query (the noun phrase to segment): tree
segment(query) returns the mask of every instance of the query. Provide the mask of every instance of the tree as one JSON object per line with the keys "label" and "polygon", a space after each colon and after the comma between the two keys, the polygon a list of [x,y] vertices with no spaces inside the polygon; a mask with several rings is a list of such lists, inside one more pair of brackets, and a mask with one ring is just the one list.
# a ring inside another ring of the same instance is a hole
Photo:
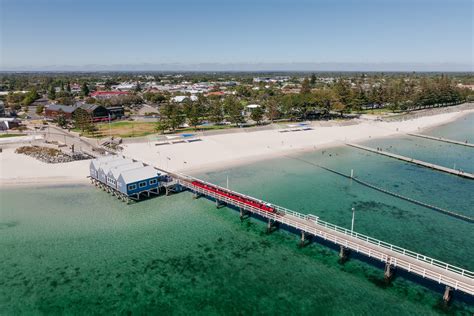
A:
{"label": "tree", "polygon": [[139,82],[136,82],[136,85],[135,92],[139,92],[142,91],[141,87]]}
{"label": "tree", "polygon": [[277,99],[274,97],[270,98],[269,98],[266,104],[267,111],[268,111],[267,115],[271,122],[273,123],[274,120],[278,117],[280,113],[278,107]]}
{"label": "tree", "polygon": [[187,98],[184,107],[184,112],[189,121],[189,125],[193,126],[196,130],[197,124],[198,126],[201,122],[201,118],[203,113],[203,106],[197,102],[194,102]]}
{"label": "tree", "polygon": [[75,127],[81,129],[82,132],[86,131],[90,131],[92,130],[91,126],[93,125],[92,118],[91,114],[85,110],[81,108],[77,108],[79,109],[76,109],[73,116],[74,124]]}
{"label": "tree", "polygon": [[185,116],[180,105],[167,103],[160,112],[161,116],[160,116],[163,120],[168,128],[174,131],[177,128],[184,123],[185,119]]}
{"label": "tree", "polygon": [[209,113],[209,118],[212,122],[217,123],[221,123],[224,119],[224,114],[223,105],[220,98],[215,98],[214,99],[210,99],[210,103],[209,110],[208,115]]}
{"label": "tree", "polygon": [[84,97],[87,97],[89,95],[90,91],[88,86],[87,83],[83,83],[82,87],[81,88],[81,92]]}
{"label": "tree", "polygon": [[263,110],[261,107],[257,107],[253,109],[252,108],[251,115],[251,119],[258,123],[256,124],[259,125],[263,118],[264,111]]}
{"label": "tree", "polygon": [[42,105],[38,105],[36,108],[36,113],[37,115],[41,115],[42,114],[44,110],[44,106]]}
{"label": "tree", "polygon": [[346,107],[346,105],[338,100],[335,100],[332,104],[332,110],[340,113],[341,117],[343,116],[343,112],[345,111]]}
{"label": "tree", "polygon": [[228,115],[229,119],[230,122],[237,125],[244,122],[243,115],[242,116],[243,107],[241,103],[233,96],[228,96],[224,101],[224,110],[227,115]]}
{"label": "tree", "polygon": [[307,94],[311,93],[311,89],[309,79],[305,77],[301,85],[300,94]]}
{"label": "tree", "polygon": [[50,86],[48,92],[47,96],[49,100],[55,100],[56,96],[55,88],[52,86]]}
{"label": "tree", "polygon": [[346,108],[351,104],[351,89],[350,85],[347,81],[342,78],[338,79],[340,80],[337,80],[334,86],[334,92],[338,101]]}
{"label": "tree", "polygon": [[59,127],[63,128],[67,126],[67,121],[64,114],[63,115],[62,110],[60,110],[56,118],[56,123]]}
{"label": "tree", "polygon": [[85,103],[88,104],[94,104],[98,101],[96,99],[89,97],[85,99]]}
{"label": "tree", "polygon": [[310,84],[313,86],[315,85],[316,81],[316,75],[313,73],[311,76],[310,80]]}
{"label": "tree", "polygon": [[161,116],[156,123],[155,128],[155,130],[163,134],[166,133],[164,132],[170,128],[169,121],[168,119],[163,116]]}
{"label": "tree", "polygon": [[66,89],[67,92],[70,93],[71,93],[71,87],[69,82],[67,82]]}
{"label": "tree", "polygon": [[22,102],[23,105],[28,106],[32,104],[35,100],[39,98],[39,96],[36,90],[34,88],[28,92],[23,99]]}

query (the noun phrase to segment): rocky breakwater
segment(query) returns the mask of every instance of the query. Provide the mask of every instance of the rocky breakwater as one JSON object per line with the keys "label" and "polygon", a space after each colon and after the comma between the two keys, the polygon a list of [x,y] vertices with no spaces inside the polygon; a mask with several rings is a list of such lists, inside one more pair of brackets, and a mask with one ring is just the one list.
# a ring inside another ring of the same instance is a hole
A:
{"label": "rocky breakwater", "polygon": [[36,159],[46,163],[64,163],[79,160],[89,159],[89,156],[81,153],[65,153],[58,149],[46,147],[38,146],[23,146],[16,149],[15,153],[24,154],[36,158]]}

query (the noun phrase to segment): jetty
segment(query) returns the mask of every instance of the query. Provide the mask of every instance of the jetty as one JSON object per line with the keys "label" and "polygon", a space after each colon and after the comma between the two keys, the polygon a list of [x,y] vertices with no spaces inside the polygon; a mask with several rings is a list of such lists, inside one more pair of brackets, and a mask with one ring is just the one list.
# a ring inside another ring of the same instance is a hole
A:
{"label": "jetty", "polygon": [[375,185],[362,180],[359,178],[354,176],[352,170],[350,175],[341,172],[331,168],[305,160],[299,157],[287,156],[286,157],[314,166],[354,181],[355,182],[372,189],[386,194],[395,197],[412,203],[426,208],[434,210],[449,216],[457,218],[470,223],[474,223],[474,218],[469,216],[465,215],[436,206],[420,201],[414,199],[391,191],[385,189]]}
{"label": "jetty", "polygon": [[407,135],[417,137],[433,140],[442,142],[460,145],[474,148],[474,144],[470,143],[466,141],[465,142],[454,140],[444,138],[440,137],[436,137],[428,135],[413,133],[407,133]]}
{"label": "jetty", "polygon": [[474,296],[474,272],[397,246],[322,220],[317,216],[310,214],[302,214],[285,208],[184,174],[169,171],[144,164],[136,169],[137,161],[128,162],[124,157],[109,157],[93,160],[90,166],[90,178],[94,184],[124,200],[140,200],[142,195],[158,195],[161,188],[166,188],[166,196],[171,192],[179,192],[186,190],[193,192],[195,198],[204,197],[215,202],[217,208],[226,206],[239,210],[241,220],[254,216],[267,222],[267,234],[284,226],[301,233],[300,246],[304,247],[310,241],[320,239],[339,246],[339,256],[341,261],[347,260],[352,252],[360,254],[384,264],[384,279],[389,283],[396,269],[402,269],[417,276],[445,286],[443,298],[446,302],[452,299],[452,291],[460,291]]}
{"label": "jetty", "polygon": [[385,263],[384,276],[386,280],[390,280],[393,274],[394,269],[402,269],[410,273],[445,286],[444,299],[449,300],[453,290],[461,291],[470,295],[474,295],[474,272],[435,259],[356,232],[350,229],[345,228],[326,222],[311,214],[302,214],[213,184],[183,174],[169,173],[178,184],[194,193],[195,197],[204,196],[215,201],[217,207],[224,205],[230,206],[240,210],[241,220],[253,214],[268,221],[267,233],[272,231],[283,225],[301,232],[301,246],[306,245],[305,241],[314,236],[337,245],[341,248],[339,254],[341,260],[346,259],[351,251]]}
{"label": "jetty", "polygon": [[474,174],[442,166],[408,157],[392,153],[379,149],[369,147],[351,143],[346,143],[346,145],[356,148],[375,153],[407,162],[439,171],[447,173],[469,179],[474,180]]}

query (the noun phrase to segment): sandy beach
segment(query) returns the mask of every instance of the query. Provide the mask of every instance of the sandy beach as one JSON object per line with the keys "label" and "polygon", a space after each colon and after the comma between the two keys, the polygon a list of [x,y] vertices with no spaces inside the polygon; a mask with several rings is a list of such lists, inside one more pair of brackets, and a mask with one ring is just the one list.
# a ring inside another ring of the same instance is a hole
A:
{"label": "sandy beach", "polygon": [[[470,109],[457,112],[437,114],[398,122],[386,122],[366,120],[358,120],[355,125],[320,127],[315,123],[311,130],[282,133],[280,129],[233,133],[201,137],[201,141],[157,146],[152,142],[128,143],[124,145],[123,155],[145,162],[151,165],[172,171],[194,173],[210,170],[214,170],[260,160],[269,159],[329,147],[342,145],[346,142],[356,142],[374,138],[389,137],[412,132],[420,132],[428,128],[447,123],[474,111]],[[9,144],[0,155],[0,183],[1,187],[24,185],[30,186],[87,183],[89,160],[60,164],[47,164],[27,156],[14,153],[15,145]]]}

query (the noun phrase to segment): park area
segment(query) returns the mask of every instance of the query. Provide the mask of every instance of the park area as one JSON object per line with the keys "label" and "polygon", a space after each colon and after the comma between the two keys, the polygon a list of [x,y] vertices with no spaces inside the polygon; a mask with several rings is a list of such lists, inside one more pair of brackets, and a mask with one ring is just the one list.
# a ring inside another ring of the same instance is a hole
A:
{"label": "park area", "polygon": [[[74,131],[79,132],[88,137],[99,138],[111,136],[124,138],[139,137],[147,136],[153,134],[158,134],[162,133],[156,130],[157,123],[155,122],[120,121],[108,123],[99,123],[95,124],[96,130],[92,132],[82,131],[77,128],[73,129]],[[196,128],[190,127],[179,128],[172,132],[175,133],[215,130],[220,129],[228,129],[236,126],[228,125],[201,125]]]}

